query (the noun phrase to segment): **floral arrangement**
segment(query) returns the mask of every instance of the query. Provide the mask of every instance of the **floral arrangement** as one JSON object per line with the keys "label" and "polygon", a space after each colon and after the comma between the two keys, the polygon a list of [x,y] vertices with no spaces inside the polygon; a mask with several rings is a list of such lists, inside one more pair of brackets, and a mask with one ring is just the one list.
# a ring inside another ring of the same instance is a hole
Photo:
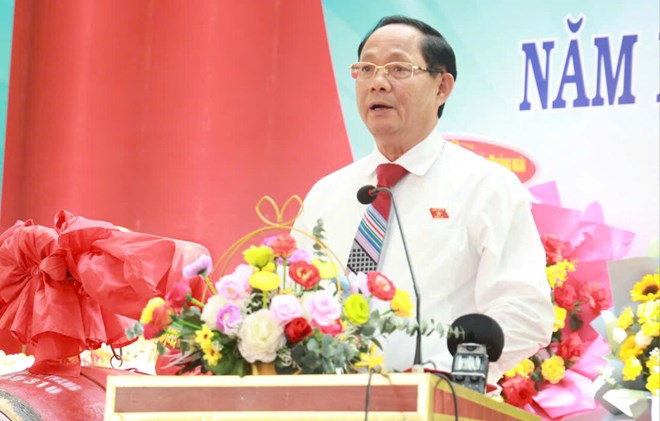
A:
{"label": "floral arrangement", "polygon": [[[159,353],[170,356],[171,365],[178,367],[178,374],[192,372],[245,375],[260,364],[272,363],[278,373],[349,373],[381,364],[384,358],[377,353],[378,339],[398,329],[413,334],[418,326],[410,317],[413,307],[408,292],[395,287],[392,281],[379,272],[343,275],[321,247],[315,247],[314,254],[298,248],[294,237],[284,234],[266,238],[259,246],[252,245],[242,252],[244,263],[238,265],[233,272],[222,276],[214,284],[211,258],[207,255],[183,269],[183,280],[176,284],[166,296],[153,298],[144,309],[139,322],[127,332],[129,337],[159,338]],[[208,284],[210,297],[192,297],[188,282],[195,277],[202,277]],[[442,333],[442,328],[428,323],[421,327],[425,335],[435,331]],[[315,234],[322,234],[322,229],[315,229]]]}

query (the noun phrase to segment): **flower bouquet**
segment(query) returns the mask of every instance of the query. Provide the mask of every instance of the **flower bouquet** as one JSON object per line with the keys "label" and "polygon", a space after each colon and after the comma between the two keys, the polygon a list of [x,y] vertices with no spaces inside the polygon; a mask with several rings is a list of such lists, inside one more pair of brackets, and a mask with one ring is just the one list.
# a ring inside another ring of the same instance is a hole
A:
{"label": "flower bouquet", "polygon": [[[611,353],[605,357],[607,365],[602,371],[602,375],[594,384],[598,390],[596,396],[610,412],[617,414],[623,413],[636,418],[649,409],[649,396],[657,402],[660,391],[660,272],[644,274],[635,280],[631,275],[627,276],[629,301],[619,303],[614,309],[603,313],[603,319],[606,323],[605,333],[611,348]],[[625,267],[632,272],[639,272],[639,266],[649,266],[657,263],[657,259],[636,258],[611,263],[615,273],[617,266]],[[633,287],[628,286],[634,281]]]}
{"label": "flower bouquet", "polygon": [[598,408],[598,403],[588,389],[605,363],[601,358],[609,352],[608,345],[591,323],[600,317],[601,312],[612,305],[612,296],[607,268],[608,261],[624,257],[634,236],[631,232],[605,225],[602,210],[597,203],[593,203],[582,211],[562,207],[555,183],[547,183],[530,188],[538,202],[532,204],[532,212],[546,251],[546,272],[556,312],[555,328],[548,346],[539,350],[536,354],[507,373],[499,382],[503,389],[503,397],[507,402],[523,408],[546,419],[560,419],[569,416],[592,411]]}
{"label": "flower bouquet", "polygon": [[[158,352],[170,359],[170,365],[179,369],[176,374],[200,373],[244,375],[256,370],[262,372],[266,363],[278,373],[353,373],[363,368],[370,369],[383,363],[383,357],[378,354],[379,338],[397,330],[413,334],[419,326],[410,316],[413,309],[409,293],[396,287],[390,279],[378,272],[347,274],[341,273],[321,242],[323,230],[320,224],[313,232],[318,244],[313,253],[297,248],[295,239],[287,234],[268,237],[259,245],[252,245],[242,252],[243,261],[230,273],[222,275],[215,282],[211,258],[204,256],[184,269],[182,279],[166,296],[152,299],[145,308],[139,321],[128,333],[129,337],[143,334],[145,338],[158,338]],[[193,297],[187,283],[195,277],[202,277],[207,283],[210,297]],[[419,328],[427,335],[435,331],[443,333],[442,327],[427,323]]]}

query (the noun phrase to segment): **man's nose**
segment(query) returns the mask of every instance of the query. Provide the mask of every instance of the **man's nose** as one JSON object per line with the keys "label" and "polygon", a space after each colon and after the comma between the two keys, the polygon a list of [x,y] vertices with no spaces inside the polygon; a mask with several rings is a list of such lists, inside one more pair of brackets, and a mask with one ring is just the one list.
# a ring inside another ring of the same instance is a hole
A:
{"label": "man's nose", "polygon": [[383,89],[387,90],[391,87],[388,75],[384,68],[379,68],[375,70],[375,73],[371,81],[371,86],[372,90],[379,90]]}

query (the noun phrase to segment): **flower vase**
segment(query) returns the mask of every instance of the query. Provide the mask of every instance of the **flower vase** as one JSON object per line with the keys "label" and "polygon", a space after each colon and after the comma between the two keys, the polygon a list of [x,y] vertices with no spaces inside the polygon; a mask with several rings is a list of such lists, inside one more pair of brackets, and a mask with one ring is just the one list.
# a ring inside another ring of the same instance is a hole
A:
{"label": "flower vase", "polygon": [[275,364],[274,362],[268,363],[257,361],[251,364],[251,375],[277,375]]}

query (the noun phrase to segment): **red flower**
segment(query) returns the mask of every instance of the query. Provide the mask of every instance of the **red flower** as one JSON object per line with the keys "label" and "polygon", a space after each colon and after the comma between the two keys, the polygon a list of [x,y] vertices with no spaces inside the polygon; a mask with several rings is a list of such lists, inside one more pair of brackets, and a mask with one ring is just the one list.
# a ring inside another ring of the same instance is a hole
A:
{"label": "red flower", "polygon": [[565,283],[561,286],[555,287],[553,291],[554,300],[558,306],[563,308],[569,311],[573,310],[575,306],[575,302],[577,298],[577,294],[574,287],[569,284]]}
{"label": "red flower", "polygon": [[290,257],[296,248],[296,240],[288,234],[283,234],[271,238],[266,245],[270,247],[273,251],[275,257],[279,257],[286,258]]}
{"label": "red flower", "polygon": [[392,282],[380,272],[373,271],[368,273],[367,278],[367,286],[372,295],[382,300],[386,301],[390,301],[394,296],[396,292],[396,288]]}
{"label": "red flower", "polygon": [[313,265],[303,261],[295,262],[290,264],[289,274],[293,281],[297,283],[307,290],[314,288],[319,283],[320,279],[319,270]]}
{"label": "red flower", "polygon": [[546,254],[546,265],[550,266],[554,265],[563,260],[562,252],[564,247],[564,242],[554,235],[543,235],[541,238]]}
{"label": "red flower", "polygon": [[336,319],[331,325],[326,326],[322,326],[315,323],[314,322],[314,327],[318,328],[321,332],[328,335],[335,336],[339,334],[343,331],[343,326],[340,319]]}
{"label": "red flower", "polygon": [[293,319],[285,326],[284,331],[289,343],[294,344],[300,341],[312,333],[312,329],[307,320],[303,317],[298,317]]}
{"label": "red flower", "polygon": [[582,354],[582,342],[577,332],[571,332],[567,339],[561,342],[555,354],[561,356],[564,360],[573,362],[573,363],[578,361]]}
{"label": "red flower", "polygon": [[534,381],[517,374],[513,377],[509,378],[502,383],[502,392],[509,404],[522,408],[527,404],[531,404],[533,396],[537,394]]}
{"label": "red flower", "polygon": [[608,291],[599,284],[595,283],[590,283],[583,286],[580,291],[580,301],[588,304],[595,314],[600,314],[601,310],[610,307],[610,295]]}
{"label": "red flower", "polygon": [[191,294],[191,289],[187,281],[180,281],[175,283],[167,294],[165,298],[168,305],[172,307],[177,309],[182,307],[187,301],[186,295]]}

